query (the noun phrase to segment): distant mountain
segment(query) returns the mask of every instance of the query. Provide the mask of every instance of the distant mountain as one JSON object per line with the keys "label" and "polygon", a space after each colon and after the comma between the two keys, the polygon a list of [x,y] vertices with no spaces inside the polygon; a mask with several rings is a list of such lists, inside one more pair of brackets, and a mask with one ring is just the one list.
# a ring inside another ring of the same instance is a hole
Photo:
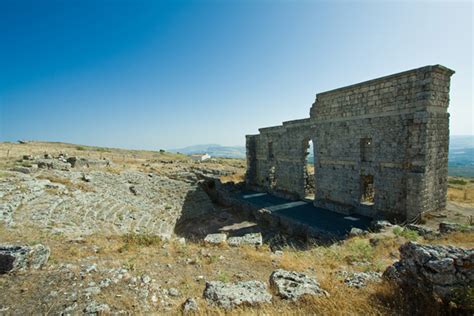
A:
{"label": "distant mountain", "polygon": [[245,158],[246,154],[246,150],[244,146],[223,146],[216,144],[204,144],[200,145],[195,145],[182,148],[167,150],[173,152],[177,152],[189,155],[194,154],[204,153],[208,153],[212,157],[238,158]]}

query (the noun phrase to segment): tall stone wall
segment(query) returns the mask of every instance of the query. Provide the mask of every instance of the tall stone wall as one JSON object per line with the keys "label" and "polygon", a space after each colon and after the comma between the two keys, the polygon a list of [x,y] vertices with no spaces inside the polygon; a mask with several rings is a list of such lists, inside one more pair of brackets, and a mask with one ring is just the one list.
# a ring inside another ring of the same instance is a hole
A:
{"label": "tall stone wall", "polygon": [[449,135],[449,119],[448,108],[450,76],[455,72],[441,65],[424,67],[318,94],[310,112],[310,118],[284,123],[280,126],[260,129],[260,134],[247,136],[247,155],[249,168],[246,181],[249,187],[297,199],[304,197],[304,183],[305,153],[308,140],[312,140],[314,145],[316,194],[314,205],[345,213],[357,213],[375,217],[410,219],[425,211],[441,209],[446,206],[447,174],[447,159]]}

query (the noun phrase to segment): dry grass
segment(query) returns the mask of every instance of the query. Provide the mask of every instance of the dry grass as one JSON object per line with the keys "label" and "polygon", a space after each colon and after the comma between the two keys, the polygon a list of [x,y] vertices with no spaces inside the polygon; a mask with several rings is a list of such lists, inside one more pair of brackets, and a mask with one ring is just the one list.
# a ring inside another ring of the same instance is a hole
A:
{"label": "dry grass", "polygon": [[[0,225],[0,239],[4,243],[47,244],[53,253],[46,269],[29,273],[24,275],[0,278],[0,288],[9,290],[0,292],[0,302],[11,305],[20,302],[32,309],[27,314],[49,313],[58,314],[62,303],[59,298],[44,307],[43,298],[53,290],[65,291],[76,286],[77,281],[66,280],[58,271],[59,264],[74,263],[79,271],[82,264],[96,263],[106,270],[126,267],[131,276],[149,275],[164,288],[175,287],[182,293],[181,297],[172,303],[172,314],[176,314],[186,297],[197,297],[201,315],[384,315],[417,314],[436,315],[451,311],[437,304],[430,303],[419,293],[414,300],[414,293],[405,294],[398,288],[386,283],[374,284],[359,290],[348,288],[337,275],[337,271],[383,271],[398,258],[400,245],[413,237],[410,233],[389,234],[350,239],[330,246],[313,246],[306,250],[286,247],[282,256],[273,255],[268,246],[234,248],[226,246],[213,247],[197,242],[188,242],[184,245],[177,242],[164,241],[157,237],[145,234],[111,235],[91,235],[75,240],[71,237],[52,234],[34,227],[19,227],[11,231]],[[244,280],[259,280],[267,282],[271,272],[278,268],[299,271],[316,277],[324,289],[330,293],[330,297],[307,297],[293,304],[275,297],[272,304],[238,308],[229,313],[209,305],[201,298],[205,283],[196,279],[202,275],[204,280],[217,280],[233,282]],[[185,156],[149,151],[135,151],[116,149],[106,149],[66,144],[34,143],[24,145],[0,143],[0,169],[9,166],[23,154],[40,155],[46,152],[56,155],[61,152],[83,157],[104,158],[114,161],[114,166],[102,169],[114,173],[132,169],[148,172],[171,172],[183,163],[208,168],[227,166],[238,170],[235,174],[221,178],[223,182],[240,182],[244,180],[245,161],[236,159],[219,159],[213,162],[194,164]],[[152,307],[152,311],[145,311],[141,302],[124,282],[103,290],[94,300],[108,304],[118,310],[126,310],[134,314],[162,314],[169,313],[159,305]],[[454,233],[435,240],[427,241],[417,236],[417,241],[466,247],[474,245],[474,233]],[[469,184],[451,184],[447,195],[452,200],[473,204],[473,187]],[[70,188],[84,191],[93,190],[88,184],[60,177],[39,175],[38,177]],[[88,281],[98,282],[100,276],[96,275]]]}
{"label": "dry grass", "polygon": [[[441,305],[431,304],[425,306],[421,296],[411,301],[397,288],[390,284],[372,284],[362,289],[353,289],[346,287],[336,273],[340,270],[355,271],[375,270],[382,271],[398,257],[398,247],[407,240],[401,236],[380,236],[376,246],[372,246],[368,238],[355,238],[330,246],[315,246],[305,251],[288,247],[283,250],[283,256],[274,256],[266,245],[259,248],[251,247],[234,248],[226,246],[208,246],[201,243],[188,243],[184,245],[177,242],[164,241],[155,236],[136,234],[116,236],[91,235],[78,240],[70,240],[66,236],[49,234],[32,227],[14,230],[0,229],[0,239],[5,242],[24,243],[32,244],[41,242],[50,246],[52,255],[49,263],[50,267],[64,263],[84,262],[84,258],[94,258],[93,262],[103,267],[113,268],[126,267],[131,275],[140,276],[146,273],[165,286],[178,288],[183,297],[174,303],[173,311],[179,310],[179,305],[188,297],[197,297],[201,308],[200,315],[275,315],[387,315],[412,314],[418,307],[418,312],[424,310],[433,316],[446,310]],[[209,305],[201,298],[205,282],[196,280],[197,275],[203,275],[205,280],[219,280],[227,282],[256,279],[267,282],[272,271],[279,268],[304,272],[317,278],[322,288],[329,292],[330,296],[317,298],[307,297],[295,303],[288,302],[274,297],[272,304],[255,307],[243,307],[227,312]],[[7,286],[23,300],[32,301],[40,283],[47,287],[43,292],[48,294],[53,288],[45,280],[56,280],[65,288],[71,287],[68,281],[58,279],[51,268],[29,274],[27,278],[0,282],[0,286]],[[103,291],[96,299],[116,308],[127,310],[137,314],[145,313],[125,284],[117,284]],[[474,234],[451,234],[433,243],[470,246],[474,243]],[[159,306],[152,313],[165,313]],[[0,293],[0,300],[5,298]]]}
{"label": "dry grass", "polygon": [[457,186],[449,185],[448,188],[448,200],[466,203],[474,203],[474,186],[469,185],[465,186]]}
{"label": "dry grass", "polygon": [[245,180],[245,172],[243,171],[232,175],[219,177],[221,178],[220,179],[221,183],[227,183],[231,182],[236,183],[243,183]]}

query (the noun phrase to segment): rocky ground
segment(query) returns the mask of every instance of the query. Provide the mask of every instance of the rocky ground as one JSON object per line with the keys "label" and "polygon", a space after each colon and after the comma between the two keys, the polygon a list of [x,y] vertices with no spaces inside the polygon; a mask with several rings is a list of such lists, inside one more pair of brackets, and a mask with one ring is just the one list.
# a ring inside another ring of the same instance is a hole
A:
{"label": "rocky ground", "polygon": [[[240,314],[405,314],[453,312],[469,312],[474,303],[472,288],[474,256],[472,252],[474,237],[470,224],[473,208],[469,193],[453,195],[449,210],[426,217],[424,225],[410,227],[388,226],[379,232],[361,233],[344,241],[326,245],[305,244],[274,232],[270,243],[268,230],[236,210],[213,204],[200,185],[201,179],[212,177],[223,181],[241,181],[245,170],[245,161],[233,159],[221,159],[198,163],[185,156],[161,152],[120,150],[55,143],[34,142],[25,144],[0,143],[0,289],[0,314],[13,315],[48,314],[76,315],[89,314],[172,314],[188,313],[209,314],[235,313]],[[427,290],[432,282],[439,282],[424,300],[410,301],[404,293],[412,294],[413,288],[403,280],[416,278],[416,271],[427,270],[417,283]],[[447,250],[443,248],[417,248],[422,244],[454,246],[472,250]],[[437,230],[440,222],[457,222],[454,226],[442,226],[442,231]],[[440,297],[456,287],[456,296]],[[427,250],[431,254],[430,261],[420,259]],[[451,187],[467,186],[457,181]],[[205,236],[211,233],[226,233],[222,235]],[[432,294],[439,298],[433,305]],[[414,247],[408,241],[417,241]],[[276,248],[274,240],[280,241]]]}

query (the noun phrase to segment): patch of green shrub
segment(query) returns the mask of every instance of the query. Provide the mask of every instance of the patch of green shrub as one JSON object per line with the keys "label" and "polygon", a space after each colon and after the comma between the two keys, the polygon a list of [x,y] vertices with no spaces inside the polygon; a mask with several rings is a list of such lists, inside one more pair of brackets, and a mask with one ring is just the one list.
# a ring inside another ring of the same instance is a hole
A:
{"label": "patch of green shrub", "polygon": [[370,244],[368,240],[361,239],[357,239],[348,244],[348,249],[350,254],[347,259],[351,262],[358,262],[371,261],[373,257],[374,253],[373,247]]}
{"label": "patch of green shrub", "polygon": [[449,179],[448,182],[449,184],[458,185],[466,185],[468,182],[466,180],[462,179]]}
{"label": "patch of green shrub", "polygon": [[403,237],[411,241],[415,241],[419,239],[420,236],[419,235],[416,231],[408,229],[403,229],[400,227],[396,227],[392,230],[395,235]]}

